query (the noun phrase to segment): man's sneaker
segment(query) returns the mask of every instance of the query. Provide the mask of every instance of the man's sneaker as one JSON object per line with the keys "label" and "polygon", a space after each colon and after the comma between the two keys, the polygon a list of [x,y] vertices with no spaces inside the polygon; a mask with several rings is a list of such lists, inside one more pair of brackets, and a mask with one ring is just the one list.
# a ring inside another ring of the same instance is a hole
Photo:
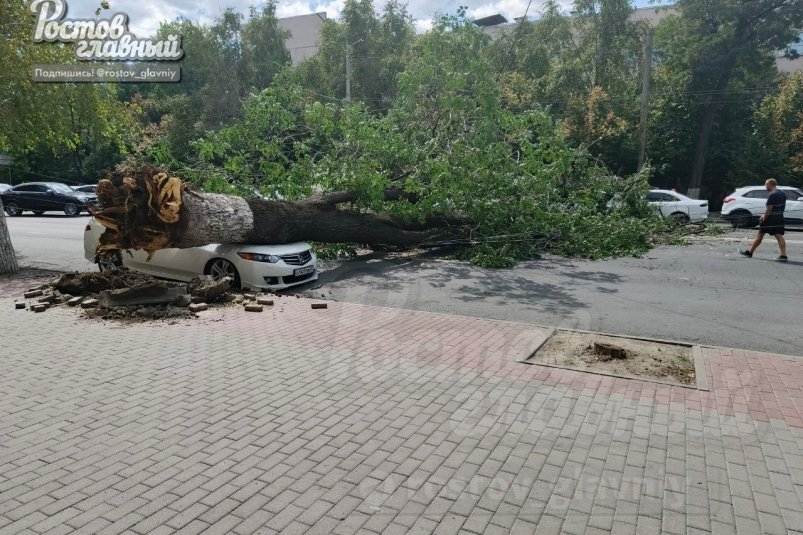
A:
{"label": "man's sneaker", "polygon": [[787,256],[781,255],[782,256],[778,256],[775,260],[779,262],[788,262],[788,260]]}
{"label": "man's sneaker", "polygon": [[740,255],[750,258],[752,258],[752,254],[749,250],[747,251],[740,250],[738,251]]}

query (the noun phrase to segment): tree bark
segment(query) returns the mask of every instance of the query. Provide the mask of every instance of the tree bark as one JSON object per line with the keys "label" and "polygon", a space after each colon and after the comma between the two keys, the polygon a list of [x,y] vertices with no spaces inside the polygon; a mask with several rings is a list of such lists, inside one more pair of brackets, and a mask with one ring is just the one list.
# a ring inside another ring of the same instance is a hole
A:
{"label": "tree bark", "polygon": [[18,266],[8,230],[4,208],[0,199],[0,274],[16,273],[18,270]]}
{"label": "tree bark", "polygon": [[[422,244],[435,239],[459,235],[460,226],[466,223],[466,219],[458,216],[430,217],[427,221],[408,223],[384,214],[360,213],[336,209],[336,204],[353,200],[354,196],[346,191],[326,194],[295,202],[258,199],[247,199],[235,196],[196,192],[180,180],[154,168],[144,167],[133,172],[113,175],[99,183],[97,190],[101,208],[94,211],[95,219],[107,228],[100,239],[99,252],[124,249],[142,249],[150,252],[167,247],[188,248],[214,243],[280,244],[301,241],[312,241],[328,243],[355,243],[408,246]],[[388,190],[385,198],[398,199],[402,194],[396,190]]]}
{"label": "tree bark", "polygon": [[[713,127],[722,105],[722,93],[728,86],[736,65],[737,58],[732,45],[728,45],[723,53],[725,57],[722,61],[724,65],[721,74],[712,86],[712,95],[707,101],[703,110],[700,131],[698,138],[694,163],[690,179],[689,192],[699,195],[708,154]],[[744,24],[740,22],[733,42],[737,44],[743,33]],[[711,62],[710,57],[706,61]]]}

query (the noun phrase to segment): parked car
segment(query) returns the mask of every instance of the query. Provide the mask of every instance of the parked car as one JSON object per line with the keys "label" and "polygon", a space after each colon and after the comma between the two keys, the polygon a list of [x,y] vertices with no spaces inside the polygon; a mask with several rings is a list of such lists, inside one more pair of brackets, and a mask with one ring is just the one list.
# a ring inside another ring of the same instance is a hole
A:
{"label": "parked car", "polygon": [[4,183],[0,183],[0,193],[1,193],[11,188],[12,186],[9,184]]}
{"label": "parked car", "polygon": [[84,251],[86,259],[97,264],[100,272],[122,266],[159,277],[186,282],[199,275],[211,275],[216,281],[226,276],[233,278],[235,287],[256,290],[268,289],[279,290],[318,279],[317,259],[309,244],[302,242],[278,245],[212,244],[201,247],[181,249],[173,248],[155,251],[149,261],[146,251],[130,250],[102,255],[97,254],[99,238],[105,228],[93,219],[85,226],[84,241]]}
{"label": "parked car", "polygon": [[10,217],[20,215],[26,211],[31,211],[38,215],[48,211],[62,211],[69,216],[77,216],[83,211],[88,211],[88,207],[97,200],[96,195],[75,191],[65,184],[54,182],[31,182],[18,185],[0,193],[5,210]]}
{"label": "parked car", "polygon": [[96,193],[97,185],[80,185],[78,186],[72,186],[72,189],[79,192],[94,194]]}
{"label": "parked car", "polygon": [[646,193],[646,201],[651,205],[655,206],[663,217],[672,218],[681,223],[698,222],[704,221],[708,219],[708,202],[704,200],[694,199],[673,191],[658,189],[652,189]]}
{"label": "parked car", "polygon": [[[762,185],[760,186],[746,186],[737,189],[723,200],[721,214],[722,218],[730,222],[736,228],[749,228],[757,225],[760,217],[766,211],[766,202],[770,192]],[[787,200],[784,214],[786,222],[794,224],[803,224],[803,190],[791,187],[778,186],[778,190],[782,191],[786,196]]]}
{"label": "parked car", "polygon": [[[664,217],[670,217],[681,223],[698,222],[705,221],[708,217],[708,202],[704,200],[693,199],[674,191],[657,189],[651,189],[645,195],[645,199],[650,205],[655,207],[660,215]],[[613,208],[621,205],[621,199],[617,194],[607,202],[608,208]]]}

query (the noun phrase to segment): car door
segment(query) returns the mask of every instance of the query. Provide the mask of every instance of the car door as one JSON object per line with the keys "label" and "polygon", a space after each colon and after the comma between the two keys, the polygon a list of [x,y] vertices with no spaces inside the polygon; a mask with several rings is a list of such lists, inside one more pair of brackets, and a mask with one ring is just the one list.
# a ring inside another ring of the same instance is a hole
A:
{"label": "car door", "polygon": [[665,216],[663,209],[664,199],[662,193],[650,191],[646,193],[645,199],[661,216]]}
{"label": "car door", "polygon": [[787,221],[797,223],[803,223],[803,191],[795,189],[781,189],[787,198],[785,210],[784,214]]}
{"label": "car door", "polygon": [[48,186],[44,185],[38,186],[39,191],[36,193],[37,197],[36,201],[40,210],[55,211],[59,211],[63,209],[65,203],[63,194]]}
{"label": "car door", "polygon": [[668,193],[663,192],[659,194],[661,199],[661,209],[663,217],[668,217],[675,213],[679,211],[686,212],[686,210],[679,207],[680,202],[679,198],[673,195]]}
{"label": "car door", "polygon": [[746,192],[743,196],[744,201],[743,204],[744,208],[750,211],[752,215],[757,216],[763,215],[766,209],[766,203],[770,192],[763,188],[757,188]]}
{"label": "car door", "polygon": [[150,257],[148,252],[141,250],[128,250],[123,252],[123,260],[124,264],[134,269],[160,277],[182,280],[188,280],[192,277],[187,275],[184,258],[188,249],[167,248],[155,251]]}
{"label": "car door", "polygon": [[22,185],[14,187],[8,193],[8,200],[11,201],[16,202],[21,209],[27,210],[34,209],[32,206],[33,198],[33,190],[37,187],[34,185],[28,184],[30,185]]}

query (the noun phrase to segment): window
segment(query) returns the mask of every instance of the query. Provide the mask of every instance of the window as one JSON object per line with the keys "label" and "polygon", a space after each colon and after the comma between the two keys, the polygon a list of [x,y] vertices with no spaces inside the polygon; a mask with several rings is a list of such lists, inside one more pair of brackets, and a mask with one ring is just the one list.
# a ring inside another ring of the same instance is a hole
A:
{"label": "window", "polygon": [[755,189],[751,190],[744,194],[744,197],[750,198],[763,199],[767,199],[769,196],[769,192],[765,189]]}
{"label": "window", "polygon": [[13,188],[13,191],[24,192],[36,192],[40,191],[37,185],[30,184],[28,185],[23,185],[17,186]]}
{"label": "window", "polygon": [[70,187],[63,184],[57,183],[51,183],[46,186],[59,193],[70,194],[74,192]]}
{"label": "window", "polygon": [[648,192],[646,195],[646,202],[677,202],[678,198],[670,194],[661,192]]}
{"label": "window", "polygon": [[803,193],[798,190],[791,189],[779,188],[786,196],[787,200],[791,200],[793,201],[798,200],[803,197]]}

